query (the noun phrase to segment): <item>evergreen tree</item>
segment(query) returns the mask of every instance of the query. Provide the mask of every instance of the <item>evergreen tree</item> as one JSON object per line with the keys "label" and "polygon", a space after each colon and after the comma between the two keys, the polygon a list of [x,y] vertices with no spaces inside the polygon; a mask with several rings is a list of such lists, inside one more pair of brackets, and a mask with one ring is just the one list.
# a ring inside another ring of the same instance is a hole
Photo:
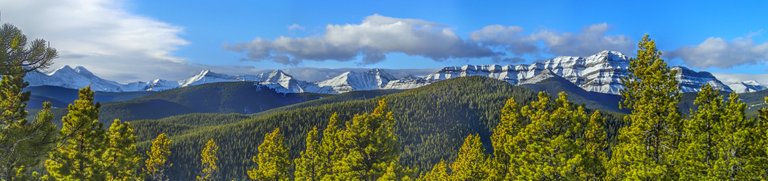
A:
{"label": "evergreen tree", "polygon": [[169,162],[168,158],[171,154],[170,145],[171,147],[171,141],[165,133],[160,133],[153,141],[150,149],[147,153],[147,158],[145,161],[145,168],[144,173],[148,175],[151,180],[162,181],[168,180],[165,171],[169,169],[173,164]]}
{"label": "evergreen tree", "polygon": [[333,171],[337,178],[343,180],[376,180],[384,173],[391,162],[398,159],[399,153],[399,147],[397,137],[394,131],[395,121],[392,112],[388,110],[386,100],[382,99],[378,101],[378,105],[371,113],[367,113],[354,116],[352,121],[346,122],[346,128],[340,133],[339,140],[340,146],[335,154],[342,154],[339,161],[334,162]]}
{"label": "evergreen tree", "polygon": [[322,161],[319,166],[322,180],[334,180],[335,175],[332,169],[334,162],[341,160],[343,153],[339,153],[340,149],[338,149],[340,146],[338,139],[339,128],[338,115],[337,113],[333,113],[329,120],[328,126],[323,130],[323,136],[320,142],[320,156]]}
{"label": "evergreen tree", "polygon": [[107,179],[110,180],[139,180],[140,178],[138,171],[140,167],[141,157],[137,152],[136,139],[134,128],[128,123],[124,123],[116,119],[113,122],[108,130],[106,148],[102,156],[103,164],[106,169]]}
{"label": "evergreen tree", "polygon": [[320,148],[320,144],[318,138],[318,131],[316,127],[307,133],[305,150],[301,152],[300,157],[295,159],[295,163],[296,169],[294,173],[295,180],[317,181],[321,179],[324,174],[325,176],[324,170],[325,171],[322,167],[325,157],[322,157]]}
{"label": "evergreen tree", "polygon": [[4,24],[0,30],[0,67],[0,113],[0,160],[0,179],[13,180],[16,175],[25,176],[27,172],[17,173],[27,167],[37,167],[55,142],[56,131],[52,127],[52,118],[38,116],[35,122],[29,124],[26,118],[28,113],[25,109],[30,98],[30,93],[22,90],[28,85],[24,80],[24,76],[28,72],[46,68],[52,64],[52,60],[58,56],[55,49],[48,47],[47,42],[41,39],[28,42],[26,37],[21,30],[10,24]]}
{"label": "evergreen tree", "polygon": [[[725,108],[723,98],[718,91],[713,89],[708,83],[702,88],[694,102],[696,110],[692,110],[691,118],[683,121],[682,133],[679,144],[676,159],[678,166],[675,167],[679,175],[679,179],[686,180],[704,180],[709,178],[708,173],[711,167],[710,163],[716,160],[714,153],[717,152],[715,138],[718,133],[713,130],[722,120]],[[731,134],[723,132],[723,134]]]}
{"label": "evergreen tree", "polygon": [[432,169],[424,175],[422,176],[424,177],[417,179],[420,180],[425,181],[446,180],[450,180],[450,176],[448,171],[448,167],[444,160],[441,160],[441,161],[434,165]]}
{"label": "evergreen tree", "polygon": [[280,132],[280,128],[277,128],[270,133],[266,134],[263,142],[258,148],[258,155],[252,158],[253,161],[257,163],[257,167],[248,171],[249,178],[253,180],[290,180],[290,175],[289,171],[290,167],[290,159],[288,154],[288,150],[284,145],[284,138]]}
{"label": "evergreen tree", "polygon": [[574,180],[579,178],[584,167],[583,162],[583,132],[588,119],[583,107],[574,105],[567,101],[567,95],[561,92],[553,105],[548,96],[545,92],[540,92],[537,101],[532,102],[530,106],[524,106],[521,110],[521,115],[530,121],[513,139],[511,143],[514,148],[520,149],[519,153],[511,155],[510,173],[517,179],[528,180]]}
{"label": "evergreen tree", "polygon": [[513,98],[509,98],[501,110],[500,121],[493,131],[491,138],[493,149],[493,156],[486,165],[486,167],[488,174],[489,180],[501,180],[508,176],[509,164],[511,154],[515,154],[520,150],[511,148],[510,143],[524,124],[521,120],[519,107]]}
{"label": "evergreen tree", "polygon": [[673,153],[676,147],[679,135],[680,117],[677,107],[680,97],[677,81],[675,77],[677,72],[670,69],[661,57],[661,52],[656,49],[655,42],[646,34],[638,44],[637,58],[631,59],[628,76],[621,79],[626,88],[621,91],[623,99],[621,107],[631,110],[630,114],[624,117],[628,126],[619,129],[618,144],[612,148],[612,155],[607,176],[608,180],[620,179],[647,180],[675,179],[675,175],[670,168],[673,163]]}
{"label": "evergreen tree", "polygon": [[451,180],[481,180],[487,177],[487,175],[483,169],[484,165],[478,163],[482,163],[486,160],[485,150],[480,139],[480,135],[470,135],[465,138],[464,142],[459,150],[458,156],[454,163],[451,164]]}
{"label": "evergreen tree", "polygon": [[219,149],[216,143],[213,139],[209,139],[202,151],[201,156],[202,167],[203,167],[202,171],[202,175],[196,177],[198,181],[216,180],[216,173],[218,170],[218,160],[217,153]]}
{"label": "evergreen tree", "polygon": [[603,118],[599,111],[595,111],[590,117],[589,122],[586,126],[586,129],[584,133],[584,145],[583,149],[585,170],[581,171],[581,176],[580,180],[602,180],[605,176],[605,165],[608,160],[607,154],[608,146],[606,132],[604,126],[605,122],[605,118]]}
{"label": "evergreen tree", "polygon": [[62,128],[60,132],[64,140],[58,144],[57,149],[50,153],[49,159],[45,161],[45,166],[50,178],[58,180],[102,180],[106,179],[104,172],[106,171],[100,159],[104,150],[104,142],[105,134],[101,124],[98,119],[99,110],[98,112],[99,104],[93,103],[94,94],[88,86],[79,91],[79,98],[69,105],[67,115],[62,118]]}

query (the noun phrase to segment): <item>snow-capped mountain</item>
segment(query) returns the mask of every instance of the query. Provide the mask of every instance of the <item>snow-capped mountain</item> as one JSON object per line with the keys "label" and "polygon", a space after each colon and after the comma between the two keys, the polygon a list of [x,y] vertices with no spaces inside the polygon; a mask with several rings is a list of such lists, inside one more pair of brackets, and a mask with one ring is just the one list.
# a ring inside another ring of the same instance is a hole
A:
{"label": "snow-capped mountain", "polygon": [[[37,72],[30,72],[25,79],[33,86],[48,85],[76,89],[89,85],[95,90],[109,92],[152,91],[161,91],[183,87],[220,82],[253,82],[270,88],[282,93],[299,93],[306,92],[332,94],[364,90],[391,89],[411,89],[427,85],[439,81],[458,77],[475,76],[483,76],[503,80],[513,85],[526,84],[533,84],[554,76],[560,77],[587,91],[612,94],[618,94],[624,87],[620,79],[628,74],[629,58],[621,53],[614,51],[602,51],[596,54],[584,57],[572,56],[561,56],[531,64],[505,65],[467,65],[456,67],[446,67],[423,78],[410,75],[399,79],[380,69],[346,71],[334,77],[316,82],[310,82],[299,80],[281,70],[275,70],[254,75],[230,75],[204,70],[189,78],[177,81],[158,79],[146,82],[137,82],[122,84],[100,78],[81,66],[73,68],[65,66],[48,74]],[[672,67],[679,73],[676,77],[680,84],[680,92],[696,92],[705,84],[709,84],[722,91],[731,92],[731,88],[721,82],[708,72],[699,72],[683,67]],[[767,89],[753,81],[731,84],[737,92],[747,92]]]}
{"label": "snow-capped mountain", "polygon": [[362,90],[368,90],[385,89],[389,82],[396,79],[395,77],[379,69],[373,69],[363,72],[353,71],[349,71],[327,80],[318,82],[317,85],[317,89],[313,92],[324,93],[339,93]]}
{"label": "snow-capped mountain", "polygon": [[766,87],[762,85],[758,82],[754,80],[750,80],[741,82],[733,83],[732,83],[728,85],[733,91],[738,93],[753,92],[761,91],[766,89]]}
{"label": "snow-capped mountain", "polygon": [[69,66],[64,66],[48,74],[35,71],[29,73],[25,76],[25,80],[30,83],[30,86],[39,86],[46,85],[77,89],[90,85],[94,91],[116,92],[131,91],[129,90],[124,90],[125,86],[116,82],[103,79],[95,75],[83,67],[79,66],[73,68]]}
{"label": "snow-capped mountain", "polygon": [[[431,82],[458,77],[473,76],[485,76],[506,81],[512,84],[529,83],[535,83],[535,81],[528,81],[546,70],[567,80],[588,91],[612,94],[618,94],[624,87],[620,80],[623,77],[628,75],[629,58],[621,53],[614,51],[603,51],[593,55],[585,57],[567,56],[561,56],[541,62],[534,63],[529,65],[467,65],[460,67],[447,67],[439,71],[428,76],[426,79]],[[680,84],[682,92],[693,92],[698,91],[700,87],[707,83],[712,85],[717,89],[730,92],[730,88],[718,80],[708,72],[698,72],[682,67],[672,67],[680,73],[676,76]]]}

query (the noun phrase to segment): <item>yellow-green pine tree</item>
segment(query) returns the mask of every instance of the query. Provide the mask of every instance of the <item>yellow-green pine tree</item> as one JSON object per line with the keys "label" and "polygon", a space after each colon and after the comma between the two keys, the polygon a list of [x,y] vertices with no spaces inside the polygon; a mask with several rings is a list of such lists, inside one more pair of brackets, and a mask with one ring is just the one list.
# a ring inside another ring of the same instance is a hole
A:
{"label": "yellow-green pine tree", "polygon": [[608,146],[606,132],[604,126],[605,122],[605,118],[603,118],[599,111],[595,111],[590,117],[589,122],[586,126],[584,134],[584,145],[583,149],[584,153],[584,170],[582,171],[580,180],[602,180],[605,176],[605,165],[608,160],[607,154]]}
{"label": "yellow-green pine tree", "polygon": [[451,165],[451,180],[481,180],[487,177],[487,175],[484,171],[482,163],[486,160],[485,150],[480,139],[480,135],[468,135],[459,150],[457,158]]}
{"label": "yellow-green pine tree", "polygon": [[280,128],[277,128],[273,131],[265,135],[264,141],[258,146],[258,154],[251,159],[257,164],[257,167],[248,171],[247,173],[250,179],[255,180],[290,180],[290,175],[289,171],[291,162],[288,154],[288,150],[284,145],[284,138],[280,132]]}
{"label": "yellow-green pine tree", "polygon": [[117,119],[115,119],[109,128],[107,134],[107,138],[106,148],[102,156],[102,163],[106,169],[107,180],[139,180],[140,178],[138,171],[140,167],[141,157],[137,152],[136,139],[135,133],[133,127],[128,123],[124,123]]}
{"label": "yellow-green pine tree", "polygon": [[489,159],[485,167],[488,173],[488,180],[501,180],[505,178],[509,179],[512,175],[509,175],[508,169],[511,154],[515,154],[520,150],[514,148],[509,144],[520,129],[524,126],[520,114],[518,105],[513,98],[509,98],[501,110],[500,121],[493,131],[491,137],[491,141],[493,149],[493,157]]}
{"label": "yellow-green pine tree", "polygon": [[531,121],[512,140],[513,147],[521,149],[519,153],[511,156],[510,172],[516,179],[529,180],[573,180],[580,178],[580,171],[584,170],[583,159],[583,132],[588,119],[582,106],[577,107],[567,101],[567,95],[561,92],[553,105],[549,99],[549,95],[540,91],[537,101],[532,102],[530,106],[526,106],[521,109],[521,115]]}
{"label": "yellow-green pine tree", "polygon": [[338,148],[341,146],[338,140],[339,134],[339,125],[338,114],[334,113],[330,118],[327,127],[323,131],[322,138],[320,142],[320,150],[319,148],[320,156],[322,161],[319,166],[321,170],[320,173],[322,180],[335,180],[335,175],[332,168],[334,163],[340,160],[343,154],[339,153],[340,149]]}
{"label": "yellow-green pine tree", "polygon": [[717,142],[715,137],[720,136],[712,129],[722,124],[721,122],[724,115],[724,103],[723,98],[718,91],[713,89],[709,84],[703,86],[697,97],[694,101],[695,110],[692,110],[691,118],[683,121],[682,133],[676,154],[676,171],[679,175],[679,179],[686,180],[704,180],[709,179],[708,174],[712,165],[711,164],[716,160],[715,156]]}
{"label": "yellow-green pine tree", "polygon": [[29,173],[24,168],[37,167],[56,143],[56,129],[52,122],[52,117],[42,116],[38,115],[38,119],[31,123],[26,120],[27,114],[26,107],[30,97],[30,92],[22,90],[29,85],[24,81],[25,73],[49,67],[57,56],[56,50],[49,47],[46,41],[41,39],[29,41],[21,30],[10,24],[4,24],[0,29],[0,75],[1,79],[0,84],[0,154],[0,180],[14,180],[16,175],[26,177]]}
{"label": "yellow-green pine tree", "polygon": [[147,151],[147,158],[145,162],[144,174],[147,174],[151,180],[159,181],[163,181],[168,180],[166,173],[165,173],[172,165],[169,160],[171,153],[170,146],[171,148],[171,141],[165,133],[161,133],[153,140],[149,151]]}
{"label": "yellow-green pine tree", "polygon": [[200,175],[195,178],[200,181],[217,180],[216,173],[219,169],[218,164],[218,159],[217,155],[219,148],[215,141],[213,139],[209,139],[205,145],[201,153],[201,162],[203,168]]}
{"label": "yellow-green pine tree", "polygon": [[300,157],[294,160],[296,168],[294,175],[295,180],[316,181],[320,180],[325,173],[323,172],[325,171],[322,167],[325,157],[322,156],[320,152],[320,145],[318,135],[318,131],[316,127],[309,131],[305,140],[305,150],[301,152]]}
{"label": "yellow-green pine tree", "polygon": [[618,144],[612,148],[612,155],[606,179],[613,180],[631,179],[636,180],[657,180],[676,179],[672,169],[674,151],[677,146],[681,116],[677,109],[680,98],[677,81],[675,77],[677,72],[670,69],[661,57],[661,53],[656,47],[655,42],[646,34],[638,44],[637,58],[631,59],[629,67],[629,75],[621,80],[625,87],[621,92],[623,99],[621,107],[631,110],[631,113],[624,118],[628,126],[619,129]]}
{"label": "yellow-green pine tree", "polygon": [[448,171],[448,167],[444,160],[441,160],[441,161],[434,165],[432,169],[420,178],[417,180],[428,181],[434,181],[451,180],[450,175]]}
{"label": "yellow-green pine tree", "polygon": [[386,100],[382,99],[378,101],[378,105],[371,113],[367,113],[354,116],[352,121],[347,122],[345,128],[338,137],[340,146],[335,154],[341,154],[339,161],[334,162],[333,169],[334,174],[338,179],[345,180],[374,180],[383,175],[389,165],[393,160],[397,160],[399,155],[399,148],[398,139],[394,129],[396,122],[391,111],[388,110]]}
{"label": "yellow-green pine tree", "polygon": [[58,180],[105,180],[105,170],[100,159],[104,149],[104,142],[105,134],[101,124],[98,119],[99,110],[98,112],[99,105],[94,103],[94,94],[88,86],[79,91],[79,97],[74,103],[69,105],[67,115],[62,118],[62,128],[60,132],[63,139],[59,144],[56,149],[50,153],[49,159],[45,161],[45,166],[50,178]]}

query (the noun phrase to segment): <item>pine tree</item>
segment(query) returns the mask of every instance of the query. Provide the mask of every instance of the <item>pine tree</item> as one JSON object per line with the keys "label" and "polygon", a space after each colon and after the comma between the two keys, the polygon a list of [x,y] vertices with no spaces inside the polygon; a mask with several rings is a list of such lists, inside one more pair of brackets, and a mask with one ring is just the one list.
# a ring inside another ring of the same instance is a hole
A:
{"label": "pine tree", "polygon": [[603,118],[599,111],[595,111],[590,117],[589,123],[586,125],[586,129],[584,133],[584,145],[583,149],[585,170],[581,171],[581,176],[580,180],[602,180],[605,176],[605,165],[608,160],[607,154],[608,146],[606,132],[604,126],[605,122],[605,118]]}
{"label": "pine tree", "polygon": [[675,78],[676,72],[670,69],[661,57],[661,52],[656,49],[655,42],[646,34],[638,44],[637,58],[630,60],[629,75],[621,80],[625,87],[621,92],[623,99],[621,107],[628,109],[632,112],[623,119],[630,125],[619,129],[618,144],[611,149],[613,154],[606,179],[612,180],[617,179],[648,180],[675,179],[675,175],[670,168],[673,163],[673,153],[676,147],[679,135],[680,117],[677,107],[680,97],[677,80]]}
{"label": "pine tree", "polygon": [[388,110],[386,100],[381,99],[372,113],[367,113],[354,116],[352,121],[347,122],[345,128],[338,137],[340,145],[339,149],[336,153],[341,154],[341,159],[333,164],[333,171],[337,178],[343,180],[375,180],[383,174],[391,162],[398,159],[399,153],[399,146],[397,136],[394,131],[395,121],[392,112]]}
{"label": "pine tree", "polygon": [[[694,102],[696,110],[692,110],[691,118],[683,122],[682,133],[680,140],[676,157],[677,166],[675,167],[679,175],[679,179],[686,180],[704,180],[709,178],[708,173],[711,167],[710,163],[715,162],[716,142],[715,142],[717,134],[713,128],[720,124],[725,113],[724,108],[725,108],[723,98],[718,91],[713,89],[709,84],[702,87],[702,88]],[[722,134],[731,134],[724,132]]]}
{"label": "pine tree", "polygon": [[424,175],[423,176],[423,177],[418,179],[418,180],[427,181],[446,180],[450,180],[450,175],[448,171],[448,167],[444,160],[441,160],[441,161],[434,165],[432,169]]}
{"label": "pine tree", "polygon": [[319,166],[322,180],[335,180],[335,175],[332,168],[334,163],[341,160],[343,153],[339,153],[339,147],[341,146],[338,140],[339,126],[338,113],[333,113],[329,120],[328,126],[323,130],[323,134],[320,143],[320,156],[322,161]]}
{"label": "pine tree", "polygon": [[519,149],[513,149],[509,143],[511,142],[523,125],[522,119],[520,117],[519,107],[513,98],[509,98],[501,110],[501,117],[500,121],[493,131],[491,138],[493,150],[493,157],[489,159],[486,169],[487,169],[489,180],[501,180],[508,177],[508,167],[511,154],[516,154]]}
{"label": "pine tree", "polygon": [[[39,116],[34,123],[29,123],[26,119],[28,113],[25,109],[31,93],[22,91],[28,85],[24,80],[24,76],[28,72],[46,68],[52,64],[52,60],[58,56],[55,49],[48,47],[47,42],[41,39],[28,42],[26,37],[21,30],[10,24],[4,24],[0,30],[0,70],[0,117],[0,154],[0,179],[13,180],[16,175],[24,177],[27,173],[18,171],[29,170],[21,168],[37,167],[56,141],[56,132],[51,122],[53,117]],[[49,114],[50,105],[47,110]]]}
{"label": "pine tree", "polygon": [[101,162],[100,158],[104,150],[104,142],[105,134],[101,124],[98,119],[99,110],[98,112],[99,104],[93,103],[94,94],[88,86],[79,91],[79,98],[69,105],[67,115],[62,118],[62,128],[60,132],[64,140],[58,144],[58,148],[49,154],[49,159],[45,161],[45,166],[50,177],[57,180],[103,180],[106,178],[104,173],[106,170]]}
{"label": "pine tree", "polygon": [[252,158],[253,161],[257,163],[257,167],[248,171],[249,178],[253,180],[290,180],[289,170],[290,166],[290,160],[287,149],[284,144],[284,138],[280,132],[280,128],[277,128],[273,131],[265,135],[264,141],[258,146],[258,155]]}
{"label": "pine tree", "polygon": [[296,169],[294,173],[295,180],[317,181],[321,179],[324,174],[325,176],[324,170],[325,171],[322,167],[325,158],[321,154],[320,145],[318,137],[318,131],[316,127],[308,132],[306,139],[305,150],[301,152],[300,157],[295,159],[295,163]]}
{"label": "pine tree", "polygon": [[102,156],[103,164],[106,169],[107,179],[110,180],[139,180],[140,178],[138,170],[139,170],[141,160],[141,156],[137,153],[136,138],[134,128],[128,123],[124,123],[116,119],[113,122],[108,130],[106,148]]}
{"label": "pine tree", "polygon": [[147,158],[145,161],[145,167],[144,173],[148,175],[151,180],[162,181],[168,180],[167,176],[164,172],[167,170],[173,165],[168,159],[171,154],[171,141],[165,133],[160,133],[153,141],[150,149],[147,153]]}
{"label": "pine tree", "polygon": [[470,135],[466,137],[464,142],[460,148],[457,158],[451,165],[452,174],[451,175],[452,180],[481,180],[487,177],[487,175],[483,170],[484,165],[477,163],[482,163],[486,160],[485,150],[480,139],[480,135]]}
{"label": "pine tree", "polygon": [[213,139],[209,139],[202,151],[201,156],[201,161],[203,169],[202,170],[202,175],[196,177],[197,180],[202,181],[212,180],[216,180],[216,173],[219,169],[218,164],[218,160],[217,153],[219,149],[216,143]]}
{"label": "pine tree", "polygon": [[532,102],[529,106],[524,106],[521,110],[521,115],[530,121],[512,140],[513,148],[520,149],[519,153],[511,155],[510,173],[517,179],[528,180],[576,180],[583,174],[578,171],[584,170],[583,159],[583,136],[584,128],[588,121],[584,108],[580,106],[577,107],[567,101],[567,95],[561,92],[553,105],[548,96],[545,92],[540,92],[537,101]]}

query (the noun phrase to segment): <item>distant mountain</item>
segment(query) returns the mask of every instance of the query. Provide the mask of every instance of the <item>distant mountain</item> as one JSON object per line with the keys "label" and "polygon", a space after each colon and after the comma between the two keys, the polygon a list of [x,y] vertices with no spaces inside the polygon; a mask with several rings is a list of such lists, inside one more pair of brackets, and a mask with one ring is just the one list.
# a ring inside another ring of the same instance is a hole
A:
{"label": "distant mountain", "polygon": [[750,81],[746,81],[728,84],[729,87],[734,91],[738,93],[755,92],[766,90],[766,87],[762,85],[758,82],[754,80],[748,80]]}
{"label": "distant mountain", "polygon": [[[399,78],[382,69],[356,69],[344,72],[329,78],[316,78],[314,82],[300,80],[281,70],[266,71],[255,75],[231,75],[216,73],[209,70],[203,70],[197,74],[186,79],[175,81],[158,79],[146,82],[137,82],[122,84],[112,81],[101,79],[82,67],[73,68],[65,66],[49,74],[33,72],[26,77],[32,86],[48,85],[76,89],[89,85],[97,91],[112,92],[162,91],[198,85],[223,82],[254,82],[272,89],[279,93],[311,93],[334,94],[365,90],[412,89],[436,82],[457,77],[480,76],[492,78],[505,81],[513,85],[530,84],[545,79],[533,79],[544,72],[559,76],[586,91],[618,95],[624,87],[620,79],[628,75],[629,58],[620,52],[612,51],[602,51],[596,54],[584,57],[572,56],[561,56],[551,59],[531,64],[505,65],[466,65],[458,67],[446,67],[436,72],[422,77],[407,74]],[[727,92],[733,91],[729,86],[724,84],[708,72],[699,72],[683,67],[672,67],[679,73],[676,77],[680,83],[680,92],[696,92],[705,84],[709,84],[719,90]],[[342,69],[303,69],[300,73],[309,75],[326,76],[322,71],[336,72]],[[742,82],[738,91],[753,91],[765,89],[760,86]],[[398,71],[399,75],[408,71]]]}
{"label": "distant mountain", "polygon": [[113,102],[102,104],[101,111],[101,119],[106,120],[117,118],[130,121],[141,119],[154,119],[177,115],[193,113],[234,113],[249,114],[256,113],[274,108],[321,98],[325,95],[309,93],[281,93],[262,85],[252,82],[220,82],[194,86],[184,87],[156,93],[141,97],[125,101]]}
{"label": "distant mountain", "polygon": [[[530,83],[535,82],[527,81],[547,70],[563,78],[585,90],[593,92],[605,93],[618,95],[624,87],[620,79],[628,75],[629,58],[621,53],[614,51],[603,51],[593,55],[585,57],[562,56],[528,65],[523,64],[517,65],[467,65],[460,67],[447,67],[439,71],[428,76],[426,79],[431,82],[459,77],[474,76],[484,76],[506,81],[511,84]],[[680,83],[680,90],[683,92],[697,92],[699,88],[705,84],[710,84],[717,89],[724,91],[731,92],[730,88],[718,80],[711,74],[707,72],[697,72],[684,67],[673,67],[672,69],[678,70],[677,78]]]}

